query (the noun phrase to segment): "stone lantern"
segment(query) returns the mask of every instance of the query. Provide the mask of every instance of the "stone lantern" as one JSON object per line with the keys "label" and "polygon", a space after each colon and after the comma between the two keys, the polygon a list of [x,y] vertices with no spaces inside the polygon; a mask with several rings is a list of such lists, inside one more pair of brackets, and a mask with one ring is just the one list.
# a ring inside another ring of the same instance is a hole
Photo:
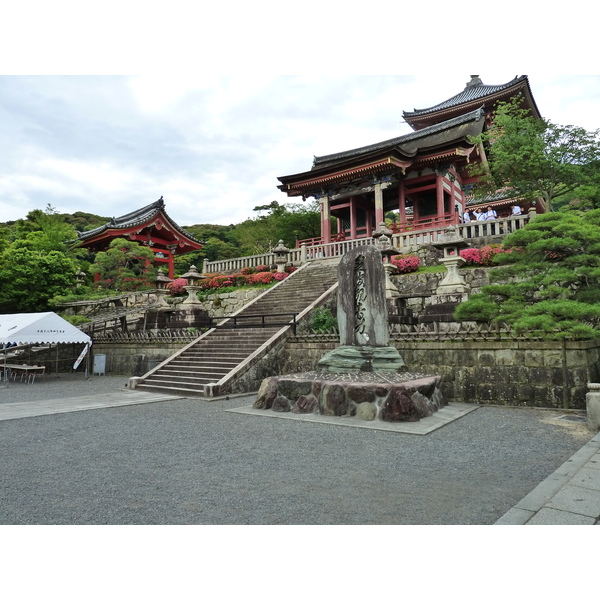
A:
{"label": "stone lantern", "polygon": [[182,278],[187,279],[189,283],[185,288],[189,296],[184,301],[181,305],[200,304],[200,301],[197,297],[197,293],[200,289],[198,282],[206,277],[198,272],[196,266],[192,265],[188,273],[182,275]]}
{"label": "stone lantern", "polygon": [[372,236],[375,240],[375,245],[382,255],[383,263],[386,279],[385,286],[387,299],[398,294],[398,290],[391,280],[391,275],[395,272],[396,267],[391,261],[392,256],[401,254],[397,249],[393,248],[391,240],[392,240],[393,233],[390,229],[386,228],[385,223],[381,222],[378,229],[373,232]]}
{"label": "stone lantern", "polygon": [[284,244],[283,240],[279,240],[278,245],[271,250],[275,257],[274,261],[277,266],[277,271],[281,273],[285,272],[285,268],[288,263],[288,256],[290,251]]}
{"label": "stone lantern", "polygon": [[446,277],[439,285],[437,291],[437,295],[448,294],[467,293],[468,287],[462,275],[458,274],[458,267],[466,261],[460,256],[460,250],[469,247],[469,243],[459,235],[455,226],[449,226],[444,232],[433,246],[442,250],[445,256],[439,261],[446,266],[448,273]]}
{"label": "stone lantern", "polygon": [[163,270],[159,267],[155,281],[156,285],[156,294],[158,298],[158,304],[161,306],[169,306],[165,298],[168,293],[167,286],[168,282],[169,284],[173,280],[165,276]]}
{"label": "stone lantern", "polygon": [[84,284],[86,276],[85,272],[82,271],[80,267],[79,266],[78,270],[75,275],[77,280],[76,287],[80,287]]}

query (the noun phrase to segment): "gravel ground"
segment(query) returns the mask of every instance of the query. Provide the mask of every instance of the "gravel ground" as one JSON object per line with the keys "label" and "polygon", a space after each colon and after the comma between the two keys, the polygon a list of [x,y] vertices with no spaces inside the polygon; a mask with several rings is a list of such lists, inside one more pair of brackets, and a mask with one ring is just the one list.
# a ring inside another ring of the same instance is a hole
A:
{"label": "gravel ground", "polygon": [[[191,399],[62,414],[0,422],[0,524],[492,524],[593,437],[583,421],[556,420],[560,413],[542,410],[483,407],[425,437],[227,413],[225,409],[251,405],[253,396],[212,403]],[[0,403],[99,394],[123,388],[128,378],[105,376],[86,379],[81,375],[48,376],[42,384],[0,386]]]}

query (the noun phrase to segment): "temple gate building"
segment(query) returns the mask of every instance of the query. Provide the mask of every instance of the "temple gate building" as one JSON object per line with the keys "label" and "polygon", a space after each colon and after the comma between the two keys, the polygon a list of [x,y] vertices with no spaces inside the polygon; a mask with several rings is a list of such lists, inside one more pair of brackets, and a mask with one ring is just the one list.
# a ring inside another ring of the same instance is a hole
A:
{"label": "temple gate building", "polygon": [[174,266],[174,256],[201,249],[203,244],[181,228],[169,217],[165,210],[165,204],[162,196],[159,200],[147,206],[117,218],[113,218],[106,224],[87,232],[79,232],[78,237],[79,244],[95,252],[105,251],[114,238],[124,238],[150,248],[155,254],[154,265],[168,268],[168,278],[173,279],[175,275]]}
{"label": "temple gate building", "polygon": [[[415,130],[408,134],[371,145],[315,158],[311,171],[280,177],[279,189],[290,197],[316,198],[321,204],[321,238],[301,241],[308,245],[325,244],[337,241],[370,238],[390,210],[398,214],[392,227],[395,233],[458,225],[468,204],[473,204],[470,193],[476,180],[467,173],[467,166],[476,161],[487,161],[484,147],[470,142],[470,137],[479,135],[490,125],[496,104],[520,95],[533,116],[541,118],[530,89],[527,76],[518,77],[503,85],[484,85],[479,76],[473,75],[463,91],[455,96],[432,107],[403,113],[404,120]],[[484,202],[484,206],[491,204],[501,217],[515,201],[500,193]],[[337,232],[331,234],[331,216],[337,220]]]}

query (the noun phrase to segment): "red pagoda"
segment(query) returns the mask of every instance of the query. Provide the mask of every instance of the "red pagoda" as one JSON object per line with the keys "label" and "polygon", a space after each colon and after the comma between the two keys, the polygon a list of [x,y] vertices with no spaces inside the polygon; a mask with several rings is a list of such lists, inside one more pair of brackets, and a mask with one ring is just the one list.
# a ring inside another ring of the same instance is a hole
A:
{"label": "red pagoda", "polygon": [[168,277],[173,279],[175,275],[174,270],[174,256],[191,252],[202,248],[204,244],[180,228],[167,214],[162,196],[159,200],[147,206],[117,218],[113,218],[106,224],[93,230],[78,233],[80,245],[96,252],[105,251],[114,238],[125,238],[148,247],[155,253],[154,263],[158,266],[168,266]]}
{"label": "red pagoda", "polygon": [[[479,76],[473,75],[463,91],[450,99],[431,107],[402,113],[405,120],[415,132],[371,145],[326,156],[315,157],[311,171],[278,178],[281,184],[278,188],[290,197],[315,198],[321,203],[321,238],[303,242],[317,244],[348,239],[369,238],[390,211],[397,212],[396,232],[443,227],[459,223],[468,203],[470,191],[475,181],[467,172],[466,166],[473,161],[487,161],[484,148],[469,141],[470,137],[479,135],[490,124],[495,106],[519,94],[524,100],[524,105],[536,118],[540,115],[530,90],[527,76],[518,77],[503,85],[484,85]],[[514,201],[499,194],[486,200],[485,205],[491,204],[501,216]],[[331,234],[331,217],[337,218],[337,234]]]}

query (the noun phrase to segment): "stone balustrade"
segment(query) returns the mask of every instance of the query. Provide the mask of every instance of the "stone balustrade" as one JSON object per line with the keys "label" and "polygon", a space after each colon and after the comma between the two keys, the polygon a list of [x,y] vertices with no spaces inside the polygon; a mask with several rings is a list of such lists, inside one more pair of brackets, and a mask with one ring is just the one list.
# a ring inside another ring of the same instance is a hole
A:
{"label": "stone balustrade", "polygon": [[[503,238],[523,227],[537,214],[533,208],[528,215],[499,219],[491,221],[475,221],[470,223],[456,225],[458,234],[467,240],[473,242],[490,240],[499,242]],[[339,257],[356,247],[375,244],[375,240],[371,238],[360,238],[360,239],[307,246],[291,250],[289,256],[289,264],[298,267],[310,261],[329,259]],[[395,234],[392,238],[392,246],[402,253],[416,252],[422,246],[437,243],[445,231],[445,226],[429,229],[422,229]],[[237,272],[244,268],[275,264],[274,253],[264,254],[212,262],[204,261],[203,274],[221,273],[225,274]]]}

